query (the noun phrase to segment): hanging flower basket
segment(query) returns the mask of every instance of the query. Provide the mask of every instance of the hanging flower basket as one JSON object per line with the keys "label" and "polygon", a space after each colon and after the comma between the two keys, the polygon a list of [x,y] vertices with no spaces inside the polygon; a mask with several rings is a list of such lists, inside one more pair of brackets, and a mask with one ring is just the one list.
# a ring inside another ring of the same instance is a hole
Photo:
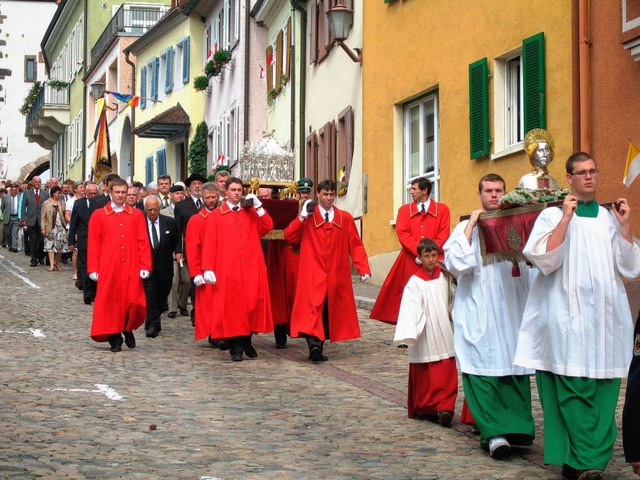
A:
{"label": "hanging flower basket", "polygon": [[209,77],[205,75],[201,75],[199,76],[194,78],[193,82],[193,86],[195,90],[199,92],[204,91],[209,87]]}

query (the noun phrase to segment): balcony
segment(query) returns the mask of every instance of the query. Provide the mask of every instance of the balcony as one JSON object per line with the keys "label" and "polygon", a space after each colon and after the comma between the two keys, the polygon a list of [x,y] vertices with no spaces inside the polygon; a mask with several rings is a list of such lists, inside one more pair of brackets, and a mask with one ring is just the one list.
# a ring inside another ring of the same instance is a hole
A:
{"label": "balcony", "polygon": [[26,116],[26,130],[25,135],[30,142],[34,142],[46,149],[50,150],[59,138],[65,131],[65,127],[70,124],[69,100],[69,87],[58,89],[53,88],[45,84]]}
{"label": "balcony", "polygon": [[160,18],[165,14],[168,9],[166,6],[147,6],[123,4],[117,11],[103,32],[91,51],[91,65],[95,64],[112,44],[116,37],[121,36],[141,36],[157,23]]}

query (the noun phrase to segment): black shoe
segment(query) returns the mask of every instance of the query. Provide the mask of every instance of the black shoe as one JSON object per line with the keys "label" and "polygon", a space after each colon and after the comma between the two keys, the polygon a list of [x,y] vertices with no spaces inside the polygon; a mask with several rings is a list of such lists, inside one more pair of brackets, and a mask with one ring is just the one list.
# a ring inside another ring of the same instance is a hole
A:
{"label": "black shoe", "polygon": [[30,262],[30,267],[38,267],[38,263],[36,262],[37,263],[32,262],[31,264]]}
{"label": "black shoe", "polygon": [[218,343],[217,348],[222,351],[225,351],[230,349],[230,347],[229,343],[225,340],[219,340]]}
{"label": "black shoe", "polygon": [[214,339],[210,336],[207,337],[207,338],[209,345],[213,348],[217,348],[220,342],[219,340]]}
{"label": "black shoe", "polygon": [[122,348],[121,349],[121,344],[115,344],[117,345],[113,345],[110,347],[110,351],[115,352],[113,353],[120,352],[121,352]]}
{"label": "black shoe", "polygon": [[113,334],[108,336],[108,341],[110,345],[110,350],[113,352],[119,352],[123,349],[121,347],[123,342],[121,334]]}
{"label": "black shoe", "polygon": [[320,347],[315,346],[310,349],[309,358],[310,361],[316,362],[327,361],[328,357],[324,356]]}
{"label": "black shoe", "polygon": [[18,250],[14,248],[9,248],[9,251],[16,253],[18,252]]}
{"label": "black shoe", "polygon": [[239,362],[243,360],[242,355],[242,353],[234,353],[236,354],[232,354],[231,357],[232,362]]}
{"label": "black shoe", "polygon": [[562,476],[564,479],[571,480],[576,480],[578,476],[578,470],[566,464],[562,466]]}
{"label": "black shoe", "polygon": [[248,358],[255,358],[259,355],[258,354],[254,347],[250,344],[246,346],[244,351]]}
{"label": "black shoe", "polygon": [[448,411],[441,411],[437,413],[437,417],[438,421],[442,427],[448,427],[451,425],[452,419],[453,417],[452,412]]}
{"label": "black shoe", "polygon": [[276,349],[286,349],[287,347],[286,341],[285,343],[276,343],[275,346]]}
{"label": "black shoe", "polygon": [[90,305],[92,302],[94,300],[90,297],[83,297],[83,300],[85,304]]}
{"label": "black shoe", "polygon": [[189,316],[189,313],[187,309],[185,308],[179,308],[179,312],[181,316]]}
{"label": "black shoe", "polygon": [[128,332],[124,332],[124,340],[126,345],[131,349],[135,348],[136,347],[136,343],[134,335],[132,331]]}
{"label": "black shoe", "polygon": [[170,318],[176,318],[177,314],[177,312],[173,311],[172,311],[168,313],[167,317]]}
{"label": "black shoe", "polygon": [[[158,329],[154,327],[151,327],[146,330],[146,337],[149,338],[153,338],[157,337],[158,333],[159,333]],[[135,340],[134,342],[134,347],[135,345]]]}

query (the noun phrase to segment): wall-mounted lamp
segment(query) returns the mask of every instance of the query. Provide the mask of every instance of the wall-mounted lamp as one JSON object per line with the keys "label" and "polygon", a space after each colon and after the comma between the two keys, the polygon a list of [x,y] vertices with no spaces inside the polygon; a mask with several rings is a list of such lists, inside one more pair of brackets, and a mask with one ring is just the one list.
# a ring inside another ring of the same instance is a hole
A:
{"label": "wall-mounted lamp", "polygon": [[362,48],[355,48],[352,50],[342,42],[348,37],[349,31],[353,22],[353,17],[354,11],[341,4],[338,4],[326,12],[328,22],[331,35],[334,40],[334,43],[338,44],[355,63],[362,63]]}
{"label": "wall-mounted lamp", "polygon": [[94,101],[96,101],[100,98],[102,98],[105,93],[106,88],[105,87],[105,83],[100,81],[96,81],[90,85],[91,91],[91,93],[94,99]]}

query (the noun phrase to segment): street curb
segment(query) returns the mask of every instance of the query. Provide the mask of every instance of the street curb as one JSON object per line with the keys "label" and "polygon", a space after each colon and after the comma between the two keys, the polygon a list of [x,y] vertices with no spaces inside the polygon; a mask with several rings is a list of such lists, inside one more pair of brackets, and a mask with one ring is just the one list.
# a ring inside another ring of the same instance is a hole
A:
{"label": "street curb", "polygon": [[375,299],[369,297],[359,296],[355,295],[357,296],[354,296],[356,305],[357,308],[364,309],[370,311],[371,311],[375,302]]}

